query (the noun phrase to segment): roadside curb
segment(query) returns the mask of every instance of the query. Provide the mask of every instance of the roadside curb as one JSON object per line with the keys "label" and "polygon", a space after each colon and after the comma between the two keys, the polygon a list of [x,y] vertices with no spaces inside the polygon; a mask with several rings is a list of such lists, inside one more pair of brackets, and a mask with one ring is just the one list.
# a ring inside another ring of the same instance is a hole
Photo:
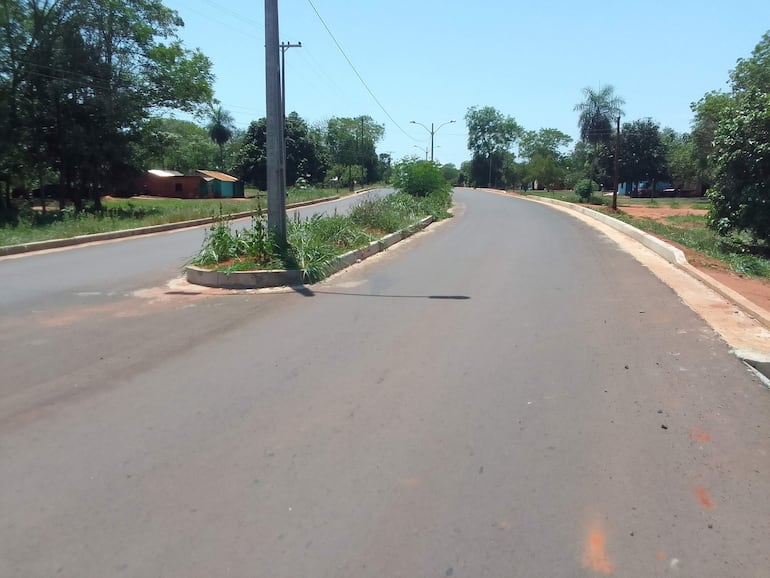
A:
{"label": "roadside curb", "polygon": [[[57,239],[0,247],[0,257],[32,252],[66,247],[96,242],[125,238],[200,226],[212,223],[220,218],[220,216],[197,219],[117,231],[84,235],[69,238]],[[340,199],[339,195],[287,205],[287,210],[313,205]],[[251,217],[258,212],[256,210],[221,215],[229,220],[233,220]],[[371,190],[367,189],[362,191],[356,191],[354,195]]]}
{"label": "roadside curb", "polygon": [[[581,213],[601,222],[633,238],[681,270],[702,283],[730,302],[744,313],[753,318],[766,328],[770,330],[770,312],[750,301],[732,289],[694,267],[689,263],[681,250],[656,237],[606,214],[581,206],[554,199],[536,197],[518,196],[523,199],[544,204],[553,204]],[[762,352],[743,350],[734,350],[734,354],[762,375],[766,384],[770,387],[770,354]]]}
{"label": "roadside curb", "polygon": [[[196,266],[186,266],[186,278],[189,283],[210,287],[236,290],[265,288],[283,286],[295,286],[304,284],[304,276],[301,270],[292,270],[239,271],[228,273],[207,270]],[[424,229],[434,221],[433,216],[425,218],[411,226],[383,237],[362,248],[354,250],[340,256],[330,264],[327,277],[332,275],[354,264],[364,260],[384,250]]]}

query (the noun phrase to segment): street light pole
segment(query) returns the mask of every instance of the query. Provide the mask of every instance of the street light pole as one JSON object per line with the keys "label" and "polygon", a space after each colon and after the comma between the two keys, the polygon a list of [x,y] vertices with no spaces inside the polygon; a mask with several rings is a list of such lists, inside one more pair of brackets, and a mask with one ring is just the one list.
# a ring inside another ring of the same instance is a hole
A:
{"label": "street light pole", "polygon": [[419,149],[422,152],[424,152],[426,162],[428,159],[428,148],[426,147],[424,148],[418,145],[413,145],[414,147]]}
{"label": "street light pole", "polygon": [[434,123],[431,123],[430,129],[425,125],[413,120],[409,123],[418,125],[424,128],[430,135],[431,140],[430,149],[430,157],[431,163],[434,159],[434,136],[436,132],[441,129],[444,125],[455,123],[457,120],[451,120],[444,123],[440,125],[434,129]]}
{"label": "street light pole", "polygon": [[620,138],[620,115],[615,118],[617,123],[616,142],[614,164],[614,184],[612,202],[612,210],[617,212],[617,198],[619,186],[619,172]]}

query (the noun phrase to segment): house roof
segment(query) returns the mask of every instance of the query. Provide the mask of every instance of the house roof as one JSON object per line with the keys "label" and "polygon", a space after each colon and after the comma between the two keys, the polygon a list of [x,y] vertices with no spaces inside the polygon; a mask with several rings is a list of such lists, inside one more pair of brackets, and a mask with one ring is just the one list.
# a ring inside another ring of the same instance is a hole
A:
{"label": "house roof", "polygon": [[146,172],[155,176],[161,177],[165,177],[184,176],[181,172],[170,170],[151,169]]}
{"label": "house roof", "polygon": [[203,170],[197,170],[196,172],[201,175],[210,179],[214,179],[219,180],[225,182],[238,182],[237,178],[222,172]]}

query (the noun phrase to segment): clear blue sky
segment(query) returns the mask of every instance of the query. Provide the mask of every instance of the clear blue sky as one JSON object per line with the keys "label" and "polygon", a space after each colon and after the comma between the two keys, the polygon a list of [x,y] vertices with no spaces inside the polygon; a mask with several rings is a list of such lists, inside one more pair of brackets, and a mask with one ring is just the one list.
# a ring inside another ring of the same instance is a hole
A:
{"label": "clear blue sky", "polygon": [[[469,158],[464,116],[470,106],[493,106],[528,129],[555,128],[577,138],[575,104],[581,100],[581,88],[611,84],[626,101],[624,122],[647,117],[679,131],[688,130],[692,116],[689,105],[709,91],[726,88],[728,73],[739,57],[747,57],[770,26],[770,0],[650,0],[633,2],[602,0],[542,0],[520,3],[509,0],[389,0],[369,1],[311,0],[384,110],[371,97],[332,40],[308,0],[279,0],[281,41],[302,43],[303,47],[287,50],[287,111],[295,111],[311,124],[336,116],[368,115],[387,128],[377,152],[391,152],[395,158],[419,154],[429,143],[428,133],[409,120],[429,125],[458,120],[435,134],[435,160],[459,164]],[[187,26],[180,33],[187,46],[199,48],[214,61],[215,95],[243,129],[264,114],[264,3],[259,0],[166,0],[166,5],[178,11]]]}

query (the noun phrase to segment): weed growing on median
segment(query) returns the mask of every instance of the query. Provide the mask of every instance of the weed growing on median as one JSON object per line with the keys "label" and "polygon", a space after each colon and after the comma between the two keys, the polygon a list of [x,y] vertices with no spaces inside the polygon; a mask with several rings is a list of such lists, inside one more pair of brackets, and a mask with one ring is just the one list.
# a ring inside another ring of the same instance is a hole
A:
{"label": "weed growing on median", "polygon": [[314,215],[303,220],[297,215],[287,223],[287,247],[280,248],[266,226],[264,216],[260,213],[253,218],[251,227],[241,231],[234,230],[226,216],[221,215],[208,231],[199,254],[190,262],[194,265],[217,269],[226,272],[263,269],[299,269],[307,282],[315,282],[327,276],[336,257],[364,246],[381,236],[407,227],[432,214],[439,219],[447,216],[449,197],[443,199],[432,195],[418,198],[401,193],[395,193],[383,199],[364,200],[352,208],[349,215]]}

